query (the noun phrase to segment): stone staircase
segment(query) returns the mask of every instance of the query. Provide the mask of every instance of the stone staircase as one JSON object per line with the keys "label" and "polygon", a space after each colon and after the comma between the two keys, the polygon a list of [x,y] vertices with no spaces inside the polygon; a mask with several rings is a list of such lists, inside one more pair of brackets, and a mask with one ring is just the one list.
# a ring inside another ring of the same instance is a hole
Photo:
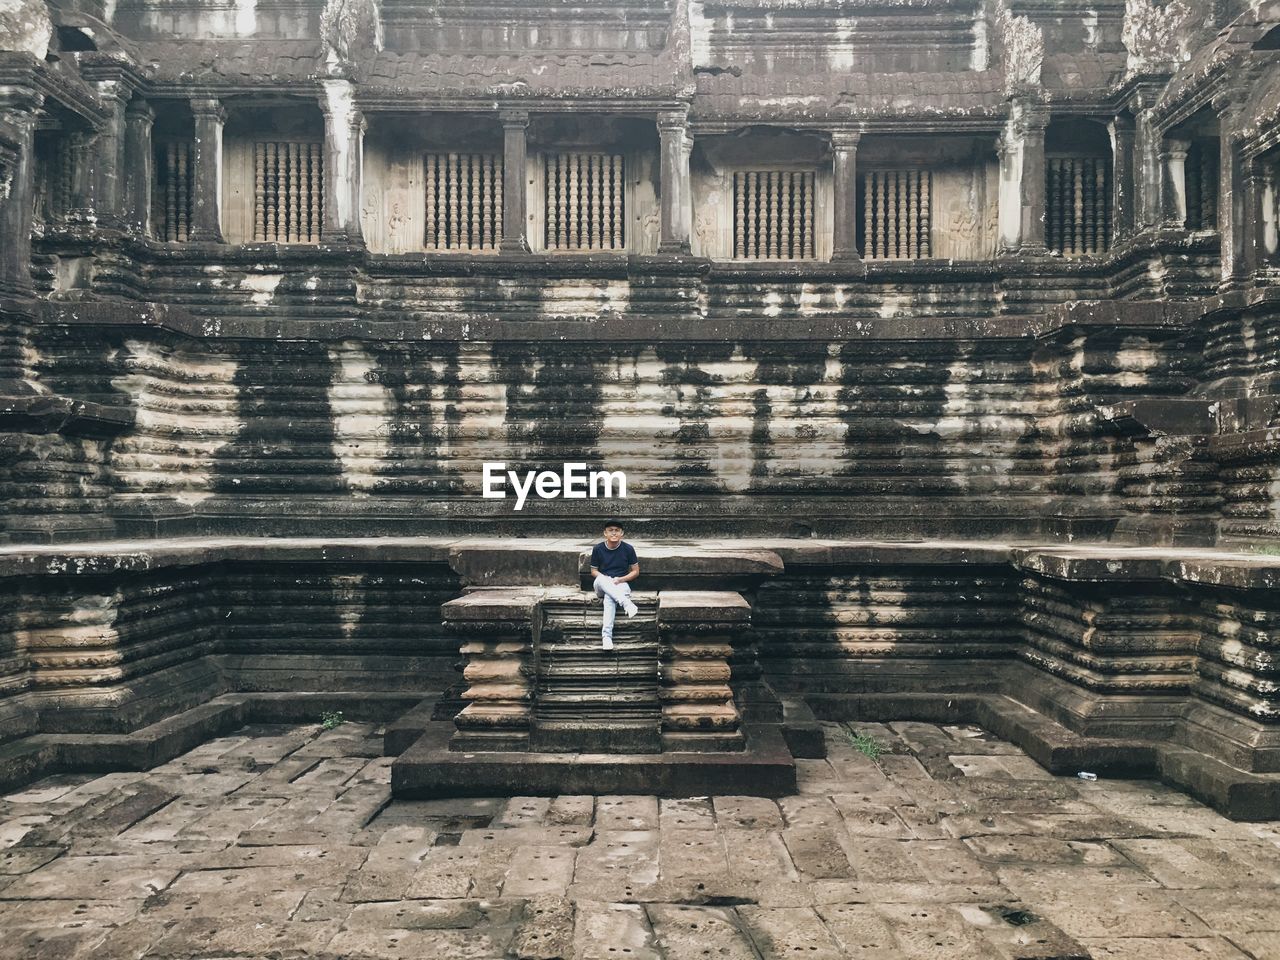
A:
{"label": "stone staircase", "polygon": [[658,686],[659,644],[656,594],[634,593],[639,613],[631,620],[620,611],[615,622],[613,650],[601,649],[603,601],[585,590],[575,596],[550,597],[543,602],[543,620],[536,662],[536,691],[530,735],[530,749],[549,752],[650,753],[661,751],[661,711]]}

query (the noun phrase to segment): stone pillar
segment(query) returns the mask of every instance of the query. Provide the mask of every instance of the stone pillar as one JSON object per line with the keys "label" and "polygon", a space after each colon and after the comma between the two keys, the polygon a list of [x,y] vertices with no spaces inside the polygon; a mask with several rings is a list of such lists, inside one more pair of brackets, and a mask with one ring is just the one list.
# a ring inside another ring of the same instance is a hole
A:
{"label": "stone pillar", "polygon": [[71,224],[90,224],[95,221],[93,179],[93,155],[97,141],[95,136],[90,130],[73,130],[65,133],[70,148],[68,156],[71,165],[70,178],[70,192],[65,219]]}
{"label": "stone pillar", "polygon": [[1258,213],[1259,264],[1269,266],[1280,264],[1280,161],[1274,161],[1262,165],[1259,178],[1256,205]]}
{"label": "stone pillar", "polygon": [[1001,247],[1005,253],[1040,254],[1046,252],[1045,237],[1045,203],[1046,185],[1045,132],[1048,122],[1048,113],[1043,105],[1025,100],[1013,100],[1000,149],[1001,167],[999,205],[999,216]]}
{"label": "stone pillar", "polygon": [[536,588],[479,588],[440,607],[444,628],[462,637],[463,675],[468,685],[462,697],[469,702],[454,719],[456,729],[450,741],[450,750],[526,750],[528,746],[535,677],[533,638],[536,619],[543,592]]}
{"label": "stone pillar", "polygon": [[499,250],[510,253],[529,252],[527,213],[527,132],[529,117],[527,111],[503,110],[499,115],[504,137],[503,172],[503,238]]}
{"label": "stone pillar", "polygon": [[1132,117],[1118,116],[1111,123],[1112,154],[1113,158],[1112,185],[1112,206],[1113,216],[1112,243],[1128,237],[1134,233],[1136,199],[1134,189],[1135,143],[1136,130]]}
{"label": "stone pillar", "polygon": [[657,121],[660,144],[660,236],[658,249],[660,253],[690,253],[690,224],[687,212],[690,206],[687,200],[690,190],[689,155],[684,147],[687,136],[687,111],[681,110],[660,113]]}
{"label": "stone pillar", "polygon": [[662,737],[664,750],[743,750],[745,742],[741,728],[741,715],[731,687],[731,662],[735,646],[742,644],[750,625],[750,606],[740,594],[729,592],[662,591],[659,596],[658,622],[662,663],[659,674],[659,693],[662,703]]}
{"label": "stone pillar", "polygon": [[139,100],[129,104],[126,115],[125,158],[123,193],[124,222],[127,228],[143,234],[149,234],[151,195],[153,176],[154,152],[152,137],[155,113],[147,102]]}
{"label": "stone pillar", "polygon": [[191,102],[195,133],[193,155],[192,219],[189,236],[192,242],[222,242],[221,219],[222,195],[222,139],[226,113],[219,101],[212,99],[198,99]]}
{"label": "stone pillar", "polygon": [[1151,120],[1151,109],[1157,98],[1158,91],[1143,88],[1136,91],[1130,99],[1130,109],[1135,119],[1134,142],[1134,210],[1135,232],[1158,226],[1162,219],[1161,192],[1163,177],[1163,168],[1160,155],[1161,139]]}
{"label": "stone pillar", "polygon": [[1161,225],[1167,228],[1184,229],[1186,225],[1187,205],[1185,168],[1190,145],[1189,141],[1165,139],[1160,150],[1160,167],[1162,172],[1161,203],[1162,210]]}
{"label": "stone pillar", "polygon": [[360,220],[363,168],[363,137],[366,125],[363,115],[354,102],[354,85],[347,79],[327,79],[322,82],[324,90],[322,105],[325,127],[324,215],[322,237],[325,242],[362,243],[362,228]]}
{"label": "stone pillar", "polygon": [[7,191],[0,193],[0,274],[0,293],[22,295],[31,291],[30,268],[35,186],[34,134],[37,114],[44,97],[33,92],[19,95],[11,87],[11,92],[0,94],[0,113],[15,130],[17,142],[17,152],[13,167],[8,173]]}
{"label": "stone pillar", "polygon": [[1241,114],[1245,106],[1244,94],[1237,92],[1213,103],[1219,112],[1220,176],[1218,215],[1218,228],[1221,239],[1221,276],[1220,289],[1229,290],[1241,286],[1246,263],[1246,246],[1255,234],[1245,179],[1245,165],[1237,135]]}
{"label": "stone pillar", "polygon": [[127,124],[126,112],[132,90],[119,79],[97,82],[100,99],[108,111],[108,119],[97,137],[92,166],[92,206],[99,225],[119,229],[124,225],[124,180],[127,168],[126,157]]}
{"label": "stone pillar", "polygon": [[1264,243],[1265,217],[1263,202],[1265,187],[1265,172],[1262,164],[1256,156],[1245,159],[1243,166],[1247,229],[1245,233],[1239,275],[1247,281],[1254,276],[1266,259]]}
{"label": "stone pillar", "polygon": [[851,130],[832,131],[834,222],[832,261],[855,261],[860,259],[857,247],[857,182],[856,153],[861,133]]}

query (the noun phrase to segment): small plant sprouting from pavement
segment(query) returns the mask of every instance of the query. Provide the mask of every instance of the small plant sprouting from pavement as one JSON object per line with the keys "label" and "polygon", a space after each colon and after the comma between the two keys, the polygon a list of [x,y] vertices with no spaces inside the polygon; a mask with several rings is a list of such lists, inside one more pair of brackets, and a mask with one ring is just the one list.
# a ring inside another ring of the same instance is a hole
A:
{"label": "small plant sprouting from pavement", "polygon": [[324,730],[331,730],[344,723],[345,719],[342,711],[326,711],[321,714],[321,724]]}
{"label": "small plant sprouting from pavement", "polygon": [[874,762],[878,762],[880,757],[885,751],[885,747],[872,736],[852,729],[846,726],[845,733],[847,739],[854,748]]}

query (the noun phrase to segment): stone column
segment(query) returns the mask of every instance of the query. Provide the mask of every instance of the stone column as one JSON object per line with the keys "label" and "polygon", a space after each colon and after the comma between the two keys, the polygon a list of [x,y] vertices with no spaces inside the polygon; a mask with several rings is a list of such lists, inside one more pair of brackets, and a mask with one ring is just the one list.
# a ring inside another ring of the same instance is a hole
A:
{"label": "stone column", "polygon": [[1001,178],[999,202],[999,215],[1001,246],[1005,253],[1040,254],[1045,253],[1045,197],[1046,189],[1045,132],[1049,116],[1043,105],[1025,100],[1014,100],[1011,105],[1001,150]]}
{"label": "stone column", "polygon": [[690,191],[688,156],[684,148],[687,135],[687,111],[679,110],[660,113],[657,122],[660,145],[660,220],[659,253],[690,253],[690,224],[686,214],[687,207],[686,198]]}
{"label": "stone column", "polygon": [[1264,244],[1265,216],[1263,201],[1265,190],[1265,172],[1262,164],[1257,157],[1250,157],[1244,161],[1243,171],[1247,226],[1248,230],[1244,237],[1241,263],[1238,274],[1247,281],[1254,276],[1267,257]]}
{"label": "stone column", "polygon": [[750,606],[739,593],[663,590],[659,597],[658,623],[662,664],[659,673],[659,695],[662,702],[662,737],[664,749],[701,751],[742,750],[745,742],[741,727],[742,717],[730,683],[732,674],[730,664],[736,645],[750,629]]}
{"label": "stone column", "polygon": [[1181,140],[1164,140],[1160,150],[1160,166],[1163,178],[1161,193],[1161,225],[1167,228],[1184,229],[1186,225],[1187,211],[1186,180],[1185,169],[1190,142]]}
{"label": "stone column", "polygon": [[835,130],[831,135],[833,163],[834,230],[832,252],[832,261],[855,261],[860,259],[857,247],[857,184],[856,153],[861,133],[851,130]]}
{"label": "stone column", "polygon": [[366,125],[363,115],[354,102],[354,85],[347,79],[328,79],[323,81],[324,97],[322,104],[325,126],[324,216],[322,238],[328,242],[362,243],[362,228],[360,220],[363,168],[363,137]]}
{"label": "stone column", "polygon": [[1111,122],[1112,155],[1113,159],[1112,186],[1112,206],[1113,216],[1112,243],[1131,236],[1134,231],[1136,198],[1134,193],[1135,125],[1131,117],[1119,116]]}
{"label": "stone column", "polygon": [[222,193],[222,139],[226,113],[219,101],[211,99],[198,99],[191,102],[195,133],[193,155],[192,218],[189,235],[192,242],[222,242],[221,219]]}
{"label": "stone column", "polygon": [[503,170],[503,238],[499,250],[510,253],[529,252],[527,216],[527,130],[529,119],[527,111],[513,110],[502,110],[499,115],[504,137]]}
{"label": "stone column", "polygon": [[1157,99],[1158,91],[1143,88],[1136,91],[1130,99],[1130,109],[1135,119],[1134,142],[1134,210],[1135,232],[1158,226],[1162,218],[1161,193],[1163,170],[1160,154],[1161,139],[1151,120],[1151,108]]}
{"label": "stone column", "polygon": [[143,234],[149,234],[151,194],[153,175],[154,153],[152,137],[155,113],[147,102],[139,100],[129,104],[126,115],[125,158],[123,193],[124,221],[127,228]]}
{"label": "stone column", "polygon": [[92,165],[92,206],[99,225],[119,229],[124,225],[124,180],[126,173],[126,112],[131,93],[130,88],[120,80],[98,81],[97,86],[101,101],[108,110],[108,118],[104,127],[98,134]]}
{"label": "stone column", "polygon": [[37,113],[43,102],[43,96],[30,92],[21,95],[13,87],[10,92],[0,93],[0,115],[6,119],[15,131],[17,142],[17,154],[12,168],[7,174],[7,190],[0,191],[0,272],[0,293],[24,295],[31,290],[30,268],[35,186],[34,134]]}
{"label": "stone column", "polygon": [[66,214],[67,223],[85,225],[94,223],[93,156],[97,141],[93,132],[89,130],[73,130],[62,134],[67,138],[70,149],[68,155],[71,167],[70,176],[70,192]]}

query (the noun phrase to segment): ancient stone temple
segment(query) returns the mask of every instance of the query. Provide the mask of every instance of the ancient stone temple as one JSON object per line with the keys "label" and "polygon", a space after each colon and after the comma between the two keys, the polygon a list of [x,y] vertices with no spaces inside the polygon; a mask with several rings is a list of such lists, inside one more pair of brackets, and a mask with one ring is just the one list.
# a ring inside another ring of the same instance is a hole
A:
{"label": "ancient stone temple", "polygon": [[[144,770],[248,722],[315,720],[328,709],[383,724],[400,796],[598,792],[784,794],[795,789],[795,759],[822,753],[818,720],[970,722],[1014,742],[1051,770],[1159,778],[1242,820],[1280,813],[1280,0],[505,0],[13,0],[0,10],[0,539],[0,786],[55,772]],[[637,618],[620,621],[615,650],[599,649],[602,604],[588,588],[587,550],[614,513],[641,554]],[[558,480],[517,499],[525,474],[575,465],[604,478],[579,497]]]}

